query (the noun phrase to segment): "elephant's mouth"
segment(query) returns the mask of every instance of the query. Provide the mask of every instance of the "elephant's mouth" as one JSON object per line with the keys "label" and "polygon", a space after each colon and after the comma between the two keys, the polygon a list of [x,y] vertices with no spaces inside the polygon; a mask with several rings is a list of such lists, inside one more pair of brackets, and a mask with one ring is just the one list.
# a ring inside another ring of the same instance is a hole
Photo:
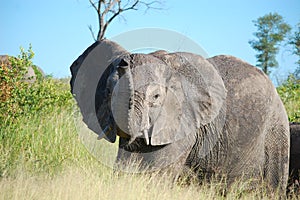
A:
{"label": "elephant's mouth", "polygon": [[133,134],[131,135],[125,132],[120,129],[118,129],[117,134],[120,138],[124,138],[124,139],[128,140],[128,144],[131,144],[137,141],[139,142],[137,143],[144,143],[145,146],[153,146],[150,144],[152,131],[153,130],[153,126],[152,126],[148,129],[143,129],[143,130],[138,132],[137,134]]}
{"label": "elephant's mouth", "polygon": [[119,128],[117,130],[117,134],[119,137],[128,139],[131,138],[130,135],[129,135],[123,131]]}
{"label": "elephant's mouth", "polygon": [[[140,134],[136,137],[137,138],[143,139],[146,145],[150,145],[151,138],[153,127],[152,129],[152,125],[149,129],[146,129],[146,128],[141,131],[140,130]],[[133,142],[135,139],[135,137],[134,139],[133,137],[131,142]]]}
{"label": "elephant's mouth", "polygon": [[[150,144],[146,144],[145,138],[139,137],[135,138],[133,142],[130,142],[130,139],[132,138],[126,138],[122,137],[121,140],[122,141],[119,146],[119,148],[123,149],[126,151],[133,153],[149,153],[160,150],[161,149],[169,145],[169,144],[164,145],[160,145],[154,146]],[[151,137],[148,139],[151,140]]]}

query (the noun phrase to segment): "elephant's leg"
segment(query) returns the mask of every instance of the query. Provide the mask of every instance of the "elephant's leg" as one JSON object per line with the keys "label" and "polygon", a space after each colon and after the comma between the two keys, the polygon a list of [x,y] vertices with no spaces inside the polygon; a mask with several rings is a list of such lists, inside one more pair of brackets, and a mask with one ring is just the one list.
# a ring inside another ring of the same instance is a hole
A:
{"label": "elephant's leg", "polygon": [[295,193],[300,195],[300,187],[299,183],[300,179],[299,180],[300,170],[300,123],[294,122],[295,123],[290,123],[290,138],[291,142],[290,155],[290,160],[289,173],[290,177],[288,189],[291,192],[295,192]]}
{"label": "elephant's leg", "polygon": [[273,127],[267,132],[265,140],[265,158],[264,175],[264,179],[271,188],[269,189],[273,190],[279,189],[280,193],[285,193],[287,185],[288,179],[289,155],[289,132],[284,125],[278,124],[274,127]]}
{"label": "elephant's leg", "polygon": [[291,141],[290,156],[290,172],[289,174],[293,177],[291,177],[294,181],[297,180],[299,181],[300,163],[300,123],[290,123],[290,137]]}

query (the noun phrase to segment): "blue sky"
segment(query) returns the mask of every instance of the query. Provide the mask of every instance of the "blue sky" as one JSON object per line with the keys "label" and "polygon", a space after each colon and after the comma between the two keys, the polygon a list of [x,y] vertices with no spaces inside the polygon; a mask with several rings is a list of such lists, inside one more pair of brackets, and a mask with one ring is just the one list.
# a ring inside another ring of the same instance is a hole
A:
{"label": "blue sky", "polygon": [[[257,30],[252,21],[270,12],[276,12],[283,16],[285,21],[293,27],[300,21],[300,0],[191,0],[186,3],[182,1],[169,0],[164,3],[164,11],[150,10],[146,13],[142,11],[129,11],[123,15],[126,20],[118,18],[111,24],[105,37],[110,38],[124,32],[142,28],[155,27],[175,31],[188,37],[205,49],[209,56],[224,54],[234,55],[254,65],[256,64],[255,52],[247,42],[254,38],[253,33]],[[49,1],[33,0],[0,0],[0,54],[18,55],[20,45],[27,49],[31,43],[35,54],[34,63],[42,68],[46,74],[51,74],[57,77],[63,77],[70,76],[69,65],[94,41],[87,26],[92,25],[95,30],[97,29],[97,17],[95,12],[89,4],[88,0],[53,0]],[[290,72],[294,72],[296,58],[290,55],[289,49],[285,48],[277,56],[280,67],[273,72],[272,77],[273,82],[277,82],[277,79],[281,80]]]}

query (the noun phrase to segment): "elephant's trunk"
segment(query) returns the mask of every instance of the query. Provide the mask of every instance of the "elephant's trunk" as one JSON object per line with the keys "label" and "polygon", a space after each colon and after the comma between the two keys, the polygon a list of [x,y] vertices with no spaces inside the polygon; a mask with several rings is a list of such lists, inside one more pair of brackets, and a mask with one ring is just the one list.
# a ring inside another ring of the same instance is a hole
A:
{"label": "elephant's trunk", "polygon": [[122,59],[118,66],[117,70],[119,79],[117,83],[113,92],[111,109],[115,120],[120,130],[118,130],[118,135],[121,137],[130,137],[130,142],[132,142],[138,137],[144,137],[146,144],[149,144],[149,135],[148,135],[150,124],[148,115],[149,111],[148,106],[144,103],[145,98],[144,94],[139,92],[135,91],[134,87],[132,74],[131,69],[129,65],[129,61]]}
{"label": "elephant's trunk", "polygon": [[131,132],[129,126],[129,120],[131,109],[132,111],[131,107],[133,107],[133,97],[134,89],[133,85],[132,76],[129,64],[129,61],[122,59],[118,65],[117,71],[118,73],[119,79],[115,87],[112,95],[111,108],[114,118],[115,121],[119,129],[118,134],[120,137],[124,137],[124,133],[129,136],[131,136]]}
{"label": "elephant's trunk", "polygon": [[149,115],[149,108],[145,102],[145,99],[144,94],[142,94],[135,90],[133,98],[134,96],[134,98],[132,102],[133,104],[129,114],[129,130],[131,138],[130,142],[134,141],[137,137],[141,137],[145,138],[145,142],[148,146],[149,142],[149,134],[148,134],[150,126]]}

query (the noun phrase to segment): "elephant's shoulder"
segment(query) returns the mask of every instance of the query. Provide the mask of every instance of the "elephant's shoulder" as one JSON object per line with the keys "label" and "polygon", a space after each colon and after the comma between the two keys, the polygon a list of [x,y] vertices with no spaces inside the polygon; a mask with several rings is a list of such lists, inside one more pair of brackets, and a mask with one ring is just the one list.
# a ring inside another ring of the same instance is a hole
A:
{"label": "elephant's shoulder", "polygon": [[219,71],[219,72],[225,84],[240,84],[246,81],[254,82],[253,83],[253,84],[260,85],[272,85],[272,84],[268,77],[262,71],[248,63],[240,59],[233,56],[225,55],[219,55],[211,58],[206,59]]}
{"label": "elephant's shoulder", "polygon": [[208,59],[209,62],[213,64],[220,74],[224,82],[224,84],[228,92],[227,93],[228,100],[230,104],[238,104],[243,103],[246,105],[251,105],[251,107],[264,107],[275,99],[276,91],[270,79],[260,70],[246,62],[242,61],[242,60],[232,56],[220,55]]}
{"label": "elephant's shoulder", "polygon": [[233,74],[242,78],[243,77],[251,75],[266,77],[266,76],[262,71],[250,64],[236,57],[228,55],[220,55],[210,58],[206,59],[215,66],[220,72]]}

